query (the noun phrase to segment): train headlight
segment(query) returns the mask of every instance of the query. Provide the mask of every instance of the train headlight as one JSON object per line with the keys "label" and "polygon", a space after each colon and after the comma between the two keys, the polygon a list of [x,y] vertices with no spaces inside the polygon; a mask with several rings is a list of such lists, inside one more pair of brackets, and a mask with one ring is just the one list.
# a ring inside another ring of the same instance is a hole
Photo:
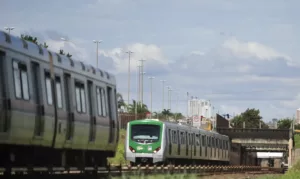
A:
{"label": "train headlight", "polygon": [[129,147],[130,151],[134,153],[135,153],[135,151],[130,145]]}
{"label": "train headlight", "polygon": [[153,152],[153,153],[157,153],[161,148],[162,147],[160,147],[156,148]]}

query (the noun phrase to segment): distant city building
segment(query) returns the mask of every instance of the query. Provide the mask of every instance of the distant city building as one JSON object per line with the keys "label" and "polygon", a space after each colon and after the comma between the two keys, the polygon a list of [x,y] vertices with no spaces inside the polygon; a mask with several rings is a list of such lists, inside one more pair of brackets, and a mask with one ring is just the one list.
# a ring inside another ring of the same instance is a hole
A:
{"label": "distant city building", "polygon": [[300,108],[296,110],[296,124],[300,124]]}
{"label": "distant city building", "polygon": [[193,97],[189,100],[188,101],[188,118],[191,118],[193,121],[193,126],[198,127],[202,126],[201,125],[201,116],[204,118],[208,119],[212,119],[213,118],[212,113],[212,106],[210,102],[210,101],[207,100],[194,98]]}

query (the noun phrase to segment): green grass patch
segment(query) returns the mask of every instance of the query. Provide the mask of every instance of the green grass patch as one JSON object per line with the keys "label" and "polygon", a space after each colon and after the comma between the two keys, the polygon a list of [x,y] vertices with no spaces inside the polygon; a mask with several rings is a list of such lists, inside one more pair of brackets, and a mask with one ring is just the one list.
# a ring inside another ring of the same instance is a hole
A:
{"label": "green grass patch", "polygon": [[295,148],[300,148],[300,134],[296,134],[295,136],[294,134]]}
{"label": "green grass patch", "polygon": [[270,175],[261,177],[258,179],[299,179],[300,177],[300,161],[299,161],[290,169],[289,169],[287,173],[283,175],[279,176],[274,176]]}
{"label": "green grass patch", "polygon": [[127,162],[124,157],[125,149],[125,142],[126,130],[122,129],[120,131],[119,137],[119,141],[115,157],[111,158],[108,158],[108,162],[111,164],[115,164],[117,165],[121,164],[123,165],[128,164],[128,160]]}

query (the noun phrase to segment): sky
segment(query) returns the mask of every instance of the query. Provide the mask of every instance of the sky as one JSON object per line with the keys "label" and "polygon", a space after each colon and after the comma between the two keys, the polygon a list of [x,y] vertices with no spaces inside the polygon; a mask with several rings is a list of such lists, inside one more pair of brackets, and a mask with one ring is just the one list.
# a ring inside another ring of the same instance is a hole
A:
{"label": "sky", "polygon": [[[99,67],[115,74],[117,79],[117,89],[126,101],[128,96],[128,56],[125,52],[129,50],[134,52],[131,56],[131,75],[130,99],[137,99],[137,65],[141,59],[145,60],[144,65],[144,102],[150,107],[150,94],[151,90],[149,77],[153,76],[153,111],[160,111],[162,107],[162,84],[160,80],[166,80],[166,84],[174,89],[171,93],[171,110],[185,114],[187,106],[187,94],[203,99],[210,100],[216,111],[222,114],[228,113],[237,115],[249,108],[259,109],[264,121],[269,121],[273,118],[293,117],[300,106],[300,41],[299,0],[286,1],[282,0],[186,0],[91,0],[53,1],[30,0],[2,0],[0,8],[0,28],[9,27],[16,27],[11,33],[17,36],[24,34],[37,36],[40,42],[46,42],[51,50],[57,51],[61,49],[72,54],[74,59],[96,65],[96,45],[92,40],[103,40],[98,49]],[[167,106],[167,91],[165,87],[165,101],[163,105]],[[61,41],[62,37],[69,41]]]}

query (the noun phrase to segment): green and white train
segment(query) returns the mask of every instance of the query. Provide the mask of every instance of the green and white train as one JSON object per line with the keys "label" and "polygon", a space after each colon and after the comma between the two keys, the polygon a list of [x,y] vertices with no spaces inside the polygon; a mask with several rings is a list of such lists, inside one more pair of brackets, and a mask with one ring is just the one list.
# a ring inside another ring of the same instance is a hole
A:
{"label": "green and white train", "polygon": [[127,130],[125,148],[125,156],[126,160],[130,161],[131,165],[144,164],[176,164],[174,165],[183,164],[220,164],[225,165],[229,164],[230,141],[228,136],[225,136],[215,132],[199,129],[194,127],[167,122],[156,120],[158,119],[147,119],[143,120],[138,120],[132,121],[127,124]]}

